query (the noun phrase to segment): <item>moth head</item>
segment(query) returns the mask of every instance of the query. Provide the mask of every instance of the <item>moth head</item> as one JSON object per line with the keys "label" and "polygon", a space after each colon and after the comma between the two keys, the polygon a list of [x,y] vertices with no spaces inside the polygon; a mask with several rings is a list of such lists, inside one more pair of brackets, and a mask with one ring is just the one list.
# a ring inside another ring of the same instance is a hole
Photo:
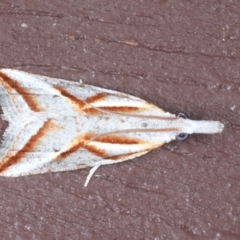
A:
{"label": "moth head", "polygon": [[[188,139],[189,138],[189,134],[187,133],[181,132],[183,133],[179,133],[176,137],[176,140],[180,141],[184,141]],[[189,117],[186,113],[182,112],[181,112],[177,114],[178,119],[179,118],[188,119]]]}

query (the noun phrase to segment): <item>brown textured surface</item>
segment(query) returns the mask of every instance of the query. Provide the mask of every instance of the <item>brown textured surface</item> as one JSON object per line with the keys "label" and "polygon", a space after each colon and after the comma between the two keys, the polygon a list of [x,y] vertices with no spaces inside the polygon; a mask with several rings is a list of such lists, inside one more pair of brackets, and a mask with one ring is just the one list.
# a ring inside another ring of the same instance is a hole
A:
{"label": "brown textured surface", "polygon": [[[2,0],[0,4],[0,66],[20,69],[28,72],[73,80],[81,79],[87,83],[128,93],[154,103],[171,112],[186,111],[193,119],[209,119],[220,120],[226,124],[223,134],[210,136],[204,135],[193,136],[185,143],[174,142],[136,159],[120,164],[102,167],[96,173],[86,190],[83,185],[89,170],[21,177],[13,179],[0,177],[0,217],[1,239],[160,239],[240,239],[240,162],[239,158],[240,104],[240,52],[240,1],[165,1],[129,1],[125,0],[59,1],[22,0],[10,1]],[[6,124],[2,121],[1,132]]]}

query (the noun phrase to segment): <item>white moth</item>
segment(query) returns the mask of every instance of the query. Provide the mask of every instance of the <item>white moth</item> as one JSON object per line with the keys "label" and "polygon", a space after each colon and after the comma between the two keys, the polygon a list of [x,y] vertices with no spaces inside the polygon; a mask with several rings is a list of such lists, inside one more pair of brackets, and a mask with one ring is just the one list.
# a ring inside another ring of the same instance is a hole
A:
{"label": "white moth", "polygon": [[2,69],[0,73],[0,104],[3,110],[2,119],[8,121],[8,126],[4,134],[0,152],[0,176],[16,177],[25,175],[81,169],[88,167],[92,167],[85,183],[86,187],[91,177],[98,167],[102,165],[120,162],[140,156],[164,144],[184,135],[180,134],[204,133],[209,134],[222,132],[224,125],[217,121],[196,121],[165,112],[160,108],[141,99],[122,93],[80,83],[31,74],[16,70]]}

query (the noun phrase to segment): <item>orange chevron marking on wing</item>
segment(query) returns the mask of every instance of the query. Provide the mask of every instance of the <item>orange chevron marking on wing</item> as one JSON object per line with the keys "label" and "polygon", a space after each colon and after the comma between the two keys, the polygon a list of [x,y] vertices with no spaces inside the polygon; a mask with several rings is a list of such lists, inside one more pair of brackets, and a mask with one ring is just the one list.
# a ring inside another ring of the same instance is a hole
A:
{"label": "orange chevron marking on wing", "polygon": [[71,94],[63,88],[59,86],[55,86],[54,89],[58,90],[61,94],[62,95],[68,99],[72,102],[74,106],[77,110],[81,110],[86,104],[84,102],[73,95]]}
{"label": "orange chevron marking on wing", "polygon": [[86,114],[95,115],[102,113],[101,111],[95,108],[91,107],[88,107],[90,108],[87,108],[83,110]]}
{"label": "orange chevron marking on wing", "polygon": [[129,113],[134,112],[141,111],[141,109],[137,107],[123,106],[103,106],[95,108],[90,105],[86,104],[87,103],[91,104],[95,102],[100,101],[108,96],[104,93],[99,93],[87,98],[88,99],[84,100],[79,99],[73,95],[71,94],[61,87],[57,86],[53,87],[61,93],[61,95],[62,95],[70,100],[70,102],[72,102],[75,108],[76,109],[81,112],[85,112],[85,113],[93,115],[101,113],[101,110],[106,111],[120,113]]}
{"label": "orange chevron marking on wing", "polygon": [[85,133],[87,134],[82,134],[78,136],[73,140],[68,149],[56,156],[53,160],[60,160],[67,157],[79,149],[84,147],[84,146],[89,140],[95,136],[93,133]]}
{"label": "orange chevron marking on wing", "polygon": [[11,97],[11,89],[14,89],[18,94],[22,96],[26,103],[32,111],[38,112],[42,110],[41,109],[38,105],[38,104],[31,93],[30,93],[25,89],[27,88],[21,87],[19,83],[13,80],[6,75],[4,73],[0,72],[0,80],[2,84],[6,90],[9,94]]}
{"label": "orange chevron marking on wing", "polygon": [[90,104],[92,104],[92,103],[100,101],[106,98],[107,94],[103,93],[98,93],[90,97],[86,98],[86,100],[85,101]]}
{"label": "orange chevron marking on wing", "polygon": [[73,140],[68,149],[56,156],[53,160],[61,160],[67,157],[76,151],[81,148],[83,148],[87,150],[93,154],[97,156],[99,156],[103,158],[107,158],[106,152],[104,150],[97,147],[93,145],[88,145],[87,143],[92,141],[95,142],[101,143],[118,144],[136,144],[145,143],[142,141],[137,139],[133,139],[116,135],[111,134],[98,137],[96,133],[88,132],[90,133],[82,134],[80,135]]}
{"label": "orange chevron marking on wing", "polygon": [[15,155],[11,156],[5,161],[2,162],[2,164],[0,164],[0,172],[2,172],[6,170],[9,167],[15,164],[21,160],[21,158],[25,156],[28,152],[32,152],[37,144],[38,144],[39,140],[43,137],[50,131],[52,131],[55,126],[51,121],[52,120],[49,120],[45,122],[44,123],[41,128],[40,127],[36,134],[32,135],[28,141],[24,146],[23,148],[18,151]]}
{"label": "orange chevron marking on wing", "polygon": [[[57,86],[55,86],[54,89],[58,90],[61,94],[62,95],[68,99],[73,105],[74,108],[81,113],[86,112],[84,113],[91,114],[98,114],[101,112],[87,104],[83,100],[79,99],[61,87]],[[103,98],[103,96],[98,94],[95,95],[88,98],[87,99],[88,103],[98,101]]]}
{"label": "orange chevron marking on wing", "polygon": [[87,141],[85,142],[89,141],[94,138],[97,134],[96,134],[92,132],[87,132],[89,133],[85,133],[84,136],[84,141]]}
{"label": "orange chevron marking on wing", "polygon": [[83,147],[84,145],[84,141],[79,141],[79,142],[71,147],[67,150],[61,153],[56,157],[52,160],[55,160],[62,159],[67,157],[71,154],[78,150],[78,149]]}
{"label": "orange chevron marking on wing", "polygon": [[83,147],[85,142],[84,138],[81,136],[80,136],[74,140],[68,149],[63,152],[62,152],[52,160],[57,160],[62,159],[67,157],[73,153],[78,150],[78,149]]}
{"label": "orange chevron marking on wing", "polygon": [[93,145],[86,145],[84,148],[95,155],[101,157],[101,158],[105,158],[106,156],[106,154],[104,150],[97,147]]}

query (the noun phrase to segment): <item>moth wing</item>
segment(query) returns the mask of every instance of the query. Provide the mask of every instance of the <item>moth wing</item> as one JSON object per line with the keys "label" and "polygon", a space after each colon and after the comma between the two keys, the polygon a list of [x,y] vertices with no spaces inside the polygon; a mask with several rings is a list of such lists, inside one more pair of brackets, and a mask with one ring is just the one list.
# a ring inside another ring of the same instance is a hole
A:
{"label": "moth wing", "polygon": [[70,81],[31,74],[16,70],[4,69],[0,71],[0,91],[1,105],[3,109],[3,118],[9,122],[9,126],[4,135],[1,152],[0,174],[7,176],[15,176],[54,171],[64,171],[87,167],[91,167],[123,161],[139,156],[163,144],[165,137],[158,139],[153,133],[147,134],[142,132],[137,139],[133,130],[135,126],[135,116],[147,117],[152,115],[165,117],[172,116],[156,106],[138,98],[118,92]]}

